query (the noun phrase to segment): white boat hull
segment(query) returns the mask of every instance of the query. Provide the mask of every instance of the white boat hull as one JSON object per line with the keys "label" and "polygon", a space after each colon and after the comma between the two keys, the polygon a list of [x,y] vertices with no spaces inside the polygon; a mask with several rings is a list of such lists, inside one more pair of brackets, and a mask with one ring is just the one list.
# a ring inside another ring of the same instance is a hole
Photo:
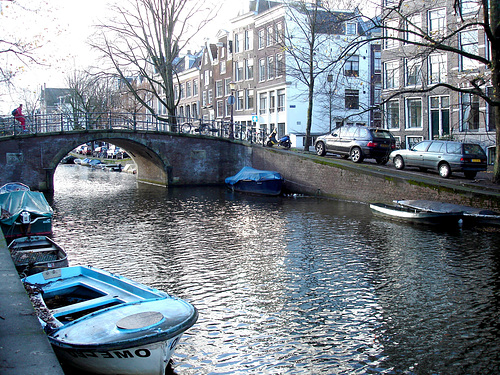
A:
{"label": "white boat hull", "polygon": [[54,350],[60,361],[69,367],[97,374],[107,374],[112,375],[116,374],[131,375],[164,375],[166,367],[182,335],[179,335],[165,341],[128,348],[119,348],[104,350],[84,350],[69,348],[63,348],[53,345]]}

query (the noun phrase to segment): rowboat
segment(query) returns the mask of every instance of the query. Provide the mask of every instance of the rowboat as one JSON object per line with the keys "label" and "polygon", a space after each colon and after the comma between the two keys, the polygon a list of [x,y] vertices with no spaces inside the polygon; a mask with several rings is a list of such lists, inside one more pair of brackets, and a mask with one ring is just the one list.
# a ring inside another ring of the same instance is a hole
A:
{"label": "rowboat", "polygon": [[64,367],[97,374],[164,375],[166,367],[183,333],[197,322],[198,313],[195,307],[187,302],[161,291],[94,267],[74,266],[50,270],[29,276],[22,280],[34,306],[38,317],[56,354]]}
{"label": "rowboat", "polygon": [[500,226],[500,213],[486,209],[477,208],[468,206],[441,202],[428,200],[396,200],[394,203],[403,207],[407,207],[415,209],[425,210],[430,212],[445,213],[461,213],[462,215],[464,224],[479,225],[487,225]]}
{"label": "rowboat", "polygon": [[236,175],[226,178],[225,181],[227,187],[234,191],[263,195],[279,195],[282,189],[283,179],[280,173],[273,171],[260,170],[249,167],[243,167]]}
{"label": "rowboat", "polygon": [[46,199],[43,193],[26,190],[18,190],[0,194],[0,206],[1,210],[0,219],[0,226],[7,240],[19,237],[34,235],[39,235],[50,236],[52,233],[52,221],[53,211]]}
{"label": "rowboat", "polygon": [[419,209],[400,206],[389,205],[381,203],[373,203],[369,205],[373,214],[382,217],[405,222],[426,224],[445,225],[456,225],[462,217],[462,213],[447,213],[431,212]]}
{"label": "rowboat", "polygon": [[50,238],[43,236],[31,236],[27,237],[22,237],[14,239],[8,246],[13,261],[17,270],[20,275],[26,276],[51,269],[63,267],[68,267],[68,262],[67,255],[63,248]]}

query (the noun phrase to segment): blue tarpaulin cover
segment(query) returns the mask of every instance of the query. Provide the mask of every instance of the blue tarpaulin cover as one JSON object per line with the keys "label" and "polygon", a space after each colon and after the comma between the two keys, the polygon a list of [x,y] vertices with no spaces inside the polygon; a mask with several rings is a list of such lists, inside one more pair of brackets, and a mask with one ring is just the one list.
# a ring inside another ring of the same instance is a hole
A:
{"label": "blue tarpaulin cover", "polygon": [[244,167],[235,175],[225,179],[226,184],[233,185],[242,180],[260,181],[271,180],[282,180],[282,176],[277,172],[273,171],[259,170],[249,167]]}
{"label": "blue tarpaulin cover", "polygon": [[21,213],[24,211],[30,212],[32,215],[46,217],[52,217],[53,211],[42,192],[24,191],[16,191],[14,192],[0,194],[0,201],[1,213],[0,222],[6,225],[12,225]]}

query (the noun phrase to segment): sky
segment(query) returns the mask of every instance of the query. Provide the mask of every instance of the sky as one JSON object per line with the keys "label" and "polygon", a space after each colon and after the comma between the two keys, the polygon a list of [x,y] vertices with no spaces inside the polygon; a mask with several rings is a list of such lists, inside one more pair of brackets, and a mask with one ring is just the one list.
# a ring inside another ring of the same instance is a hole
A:
{"label": "sky", "polygon": [[[25,0],[16,0],[12,1],[0,0],[0,32],[3,38],[10,40],[21,40],[36,43],[39,47],[35,53],[36,59],[42,64],[36,64],[20,61],[11,54],[0,53],[0,64],[12,66],[19,72],[14,80],[16,89],[10,89],[0,88],[0,114],[7,114],[22,101],[25,94],[20,94],[20,88],[27,90],[35,96],[45,84],[48,87],[65,87],[66,76],[73,71],[91,66],[97,59],[97,54],[88,47],[87,41],[93,30],[93,26],[106,19],[110,13],[108,8],[113,1],[119,3],[125,0],[87,0],[83,1],[67,0],[43,0],[39,1]],[[242,0],[222,0],[228,4],[223,10],[235,15]],[[213,22],[212,27],[204,31],[202,35],[214,38],[218,29],[224,22]],[[201,35],[199,40],[193,45],[192,50],[199,50],[204,41]],[[221,11],[219,17],[229,19]]]}

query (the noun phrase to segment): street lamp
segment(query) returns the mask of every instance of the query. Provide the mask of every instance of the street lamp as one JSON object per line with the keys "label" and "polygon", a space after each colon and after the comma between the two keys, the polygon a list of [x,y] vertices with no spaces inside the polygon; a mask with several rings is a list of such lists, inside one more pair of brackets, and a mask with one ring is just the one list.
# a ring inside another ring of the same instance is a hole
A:
{"label": "street lamp", "polygon": [[330,72],[327,77],[327,81],[329,82],[329,124],[330,134],[332,131],[332,88],[333,76]]}
{"label": "street lamp", "polygon": [[234,93],[236,86],[235,82],[231,81],[229,84],[231,94],[228,98],[228,102],[231,107],[230,118],[230,132],[229,137],[230,139],[234,139],[234,106],[235,100]]}

